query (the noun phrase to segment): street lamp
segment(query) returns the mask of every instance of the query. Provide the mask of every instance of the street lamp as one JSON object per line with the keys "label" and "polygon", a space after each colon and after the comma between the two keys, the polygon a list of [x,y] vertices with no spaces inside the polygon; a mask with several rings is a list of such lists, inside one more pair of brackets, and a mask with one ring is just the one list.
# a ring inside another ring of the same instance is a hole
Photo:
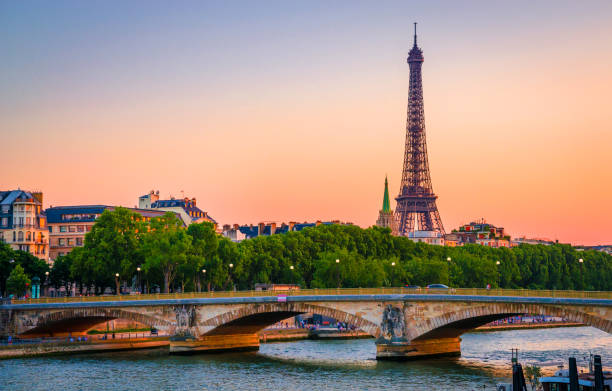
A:
{"label": "street lamp", "polygon": [[47,293],[48,287],[47,289],[49,274],[50,274],[49,271],[46,271],[45,274],[45,280],[43,290],[43,295],[46,296],[48,295],[48,291]]}
{"label": "street lamp", "polygon": [[584,262],[582,258],[580,258],[579,261],[579,263],[583,264],[582,263]]}
{"label": "street lamp", "polygon": [[203,276],[204,281],[203,282],[205,285],[206,281],[206,269],[202,269],[202,271],[204,278]]}
{"label": "street lamp", "polygon": [[[500,288],[500,284],[501,276],[499,272],[499,267],[498,270],[498,288]],[[502,263],[499,261],[500,260],[496,261],[496,265],[498,266]]]}
{"label": "street lamp", "polygon": [[233,282],[231,274],[231,270],[232,270],[234,265],[232,264],[234,263],[230,263],[229,266],[230,270],[229,273],[230,281],[232,285],[234,292],[235,290],[235,286]]}
{"label": "street lamp", "polygon": [[115,276],[116,290],[116,294],[118,295],[120,294],[119,285],[119,273],[116,273]]}
{"label": "street lamp", "polygon": [[139,294],[140,293],[142,293],[141,278],[140,274],[141,270],[141,267],[137,267],[138,277],[137,281],[138,287]]}
{"label": "street lamp", "polygon": [[335,261],[337,265],[336,270],[337,268],[337,283],[339,289],[340,287],[340,274],[339,265],[340,261],[341,260],[337,259]]}
{"label": "street lamp", "polygon": [[451,262],[452,258],[451,260],[451,257],[447,257],[447,261],[450,262]]}

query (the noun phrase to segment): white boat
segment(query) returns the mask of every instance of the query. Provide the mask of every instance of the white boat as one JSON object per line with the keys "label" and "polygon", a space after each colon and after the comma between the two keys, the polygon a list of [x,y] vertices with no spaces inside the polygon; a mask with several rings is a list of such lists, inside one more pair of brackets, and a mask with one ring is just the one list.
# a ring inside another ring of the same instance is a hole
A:
{"label": "white boat", "polygon": [[[545,377],[540,377],[539,379],[544,391],[569,391],[569,369],[559,369],[553,376]],[[582,373],[578,375],[578,381],[581,391],[595,391],[595,377],[593,373]],[[603,372],[604,380],[604,391],[612,391],[612,372],[606,371]]]}

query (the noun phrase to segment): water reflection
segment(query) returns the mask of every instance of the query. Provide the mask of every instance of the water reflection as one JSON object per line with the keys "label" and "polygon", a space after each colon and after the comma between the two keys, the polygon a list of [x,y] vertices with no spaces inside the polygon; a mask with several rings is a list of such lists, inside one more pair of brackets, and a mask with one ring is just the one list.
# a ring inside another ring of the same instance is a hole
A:
{"label": "water reflection", "polygon": [[602,355],[605,366],[612,367],[612,336],[595,329],[583,327],[547,330],[528,330],[467,334],[463,338],[461,358],[417,361],[398,363],[376,361],[374,340],[310,341],[264,344],[259,353],[246,353],[188,356],[168,356],[166,350],[154,350],[0,361],[0,388],[11,390],[45,390],[61,388],[91,390],[115,389],[124,390],[162,389],[169,390],[255,390],[262,389],[307,390],[351,390],[358,389],[381,390],[470,390],[494,389],[495,383],[509,377],[510,348],[520,348],[522,363],[536,362],[547,370],[555,370],[557,362],[565,362],[570,355],[575,355],[579,360],[591,351]]}

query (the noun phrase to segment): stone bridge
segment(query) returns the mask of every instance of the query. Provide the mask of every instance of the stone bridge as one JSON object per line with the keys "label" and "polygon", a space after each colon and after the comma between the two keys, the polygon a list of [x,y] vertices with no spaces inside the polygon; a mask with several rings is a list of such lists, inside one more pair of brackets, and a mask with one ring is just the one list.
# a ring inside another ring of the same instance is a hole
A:
{"label": "stone bridge", "polygon": [[281,320],[305,313],[321,314],[353,325],[375,337],[378,359],[395,359],[442,355],[460,355],[460,337],[463,333],[492,321],[520,314],[537,314],[563,317],[573,322],[578,322],[612,333],[612,299],[603,299],[417,294],[382,294],[378,295],[332,295],[201,298],[105,301],[83,302],[15,304],[0,306],[0,335],[27,336],[47,336],[82,333],[97,324],[114,319],[128,319],[165,331],[171,335],[170,352],[177,353],[207,352],[230,350],[256,350],[259,346],[258,331]]}

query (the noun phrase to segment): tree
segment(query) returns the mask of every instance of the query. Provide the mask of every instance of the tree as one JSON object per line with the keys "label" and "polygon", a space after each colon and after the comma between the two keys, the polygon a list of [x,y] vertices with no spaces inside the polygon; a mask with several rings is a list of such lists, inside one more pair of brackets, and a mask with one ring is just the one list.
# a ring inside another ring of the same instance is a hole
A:
{"label": "tree", "polygon": [[11,272],[7,280],[7,288],[8,292],[17,296],[23,296],[26,292],[30,283],[30,280],[27,275],[26,275],[22,266],[18,264],[14,268]]}
{"label": "tree", "polygon": [[86,235],[84,249],[75,259],[72,267],[75,272],[72,276],[88,284],[93,284],[100,287],[114,286],[115,274],[119,273],[121,279],[129,279],[134,275],[136,268],[140,264],[142,259],[140,254],[141,236],[148,230],[140,215],[125,208],[119,207],[112,211],[106,209],[96,221],[91,231]]}
{"label": "tree", "polygon": [[532,391],[538,390],[540,386],[540,382],[539,379],[542,375],[541,368],[534,364],[532,365],[527,365],[525,368],[525,375],[527,379],[530,383]]}
{"label": "tree", "polygon": [[9,245],[0,240],[0,296],[6,292],[6,280],[9,276],[14,266],[14,252]]}
{"label": "tree", "polygon": [[188,226],[187,230],[187,234],[191,237],[192,241],[191,249],[188,255],[188,260],[182,268],[183,273],[193,277],[194,286],[199,292],[201,289],[201,278],[207,279],[202,270],[206,270],[207,260],[211,260],[216,254],[219,244],[218,236],[214,229],[214,225],[205,221],[204,223],[195,223]]}
{"label": "tree", "polygon": [[188,235],[186,230],[182,227],[182,223],[173,212],[168,212],[161,217],[153,218],[150,222],[150,230],[143,235],[142,253],[144,257],[143,270],[147,273],[156,270],[161,271],[163,278],[163,289],[164,293],[169,293],[170,286],[174,281],[180,267],[188,261],[191,248],[192,237]]}
{"label": "tree", "polygon": [[49,266],[47,262],[35,256],[28,252],[24,251],[14,251],[14,257],[15,263],[21,265],[24,271],[28,276],[35,277],[39,277],[41,280],[44,279],[45,273],[49,271]]}

